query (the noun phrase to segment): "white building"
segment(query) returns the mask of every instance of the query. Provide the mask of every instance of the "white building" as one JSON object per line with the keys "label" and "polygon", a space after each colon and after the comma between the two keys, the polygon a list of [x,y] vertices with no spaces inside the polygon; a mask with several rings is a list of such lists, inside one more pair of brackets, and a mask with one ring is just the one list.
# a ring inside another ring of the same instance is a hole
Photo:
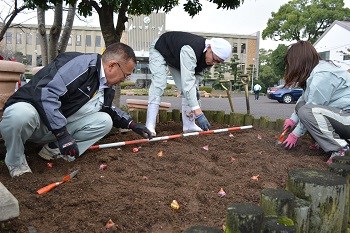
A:
{"label": "white building", "polygon": [[346,21],[338,21],[336,20],[321,36],[314,44],[314,46],[324,60],[331,60],[337,65],[345,68],[350,70],[350,22]]}

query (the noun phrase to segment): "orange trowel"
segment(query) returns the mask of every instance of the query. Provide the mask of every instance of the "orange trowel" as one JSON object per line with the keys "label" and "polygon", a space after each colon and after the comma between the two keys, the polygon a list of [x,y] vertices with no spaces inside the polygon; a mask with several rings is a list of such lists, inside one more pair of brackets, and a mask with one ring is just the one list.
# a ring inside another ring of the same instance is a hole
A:
{"label": "orange trowel", "polygon": [[282,144],[284,142],[286,135],[288,132],[289,131],[289,127],[287,127],[287,128],[283,130],[283,131],[280,135],[276,143],[278,145]]}
{"label": "orange trowel", "polygon": [[50,191],[54,188],[60,185],[61,184],[66,182],[70,180],[74,177],[75,177],[78,172],[78,170],[76,170],[74,171],[68,175],[65,176],[61,181],[52,183],[36,191],[40,195],[46,193]]}

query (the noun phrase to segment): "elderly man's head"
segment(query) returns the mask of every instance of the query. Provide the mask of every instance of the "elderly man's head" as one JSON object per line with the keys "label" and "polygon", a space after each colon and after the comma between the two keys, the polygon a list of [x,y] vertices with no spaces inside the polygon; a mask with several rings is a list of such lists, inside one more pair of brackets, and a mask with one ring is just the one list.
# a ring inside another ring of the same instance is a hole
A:
{"label": "elderly man's head", "polygon": [[120,43],[114,43],[107,47],[102,56],[102,62],[108,86],[112,86],[121,82],[122,82],[133,73],[136,65],[136,57],[134,52],[132,48],[126,44]]}
{"label": "elderly man's head", "polygon": [[226,40],[221,38],[213,38],[209,40],[207,40],[208,47],[205,55],[206,57],[206,61],[207,65],[213,65],[218,63],[222,63],[230,57],[232,52],[232,47],[230,43]]}

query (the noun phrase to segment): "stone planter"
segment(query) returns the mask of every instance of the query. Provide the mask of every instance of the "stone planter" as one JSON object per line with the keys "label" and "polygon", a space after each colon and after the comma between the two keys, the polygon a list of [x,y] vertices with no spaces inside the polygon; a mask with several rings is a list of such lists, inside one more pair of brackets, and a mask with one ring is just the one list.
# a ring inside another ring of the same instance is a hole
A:
{"label": "stone planter", "polygon": [[14,92],[16,87],[16,83],[20,80],[20,75],[24,73],[25,71],[25,65],[21,63],[17,62],[0,60],[0,120],[1,118],[3,113],[3,109],[4,105],[7,100]]}

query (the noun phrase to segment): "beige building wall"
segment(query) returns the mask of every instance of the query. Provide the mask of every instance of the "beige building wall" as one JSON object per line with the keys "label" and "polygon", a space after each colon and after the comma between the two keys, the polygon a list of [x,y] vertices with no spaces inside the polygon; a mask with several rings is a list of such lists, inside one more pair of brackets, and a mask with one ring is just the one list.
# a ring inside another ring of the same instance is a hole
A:
{"label": "beige building wall", "polygon": [[[126,29],[122,36],[121,41],[131,46],[134,50],[140,62],[138,64],[144,63],[147,70],[148,62],[148,53],[151,42],[165,32],[166,19],[164,13],[153,13],[149,15],[131,16],[126,26]],[[13,56],[17,52],[21,52],[31,61],[29,66],[37,66],[37,57],[41,56],[40,44],[37,35],[37,25],[21,25],[21,28],[17,27],[9,28],[3,40],[0,45],[5,57]],[[259,59],[259,33],[255,35],[223,34],[213,33],[204,33],[192,32],[207,38],[220,37],[229,41],[233,46],[233,53],[237,54],[244,74],[245,73],[250,65],[257,67]],[[86,53],[102,53],[105,47],[105,45],[101,31],[99,27],[73,27],[68,45],[66,51],[74,51]],[[49,33],[49,25],[46,32]]]}
{"label": "beige building wall", "polygon": [[[165,32],[166,19],[164,13],[153,13],[149,15],[132,16],[129,20],[126,32],[128,39],[128,44],[134,49],[140,63],[144,64],[148,63],[148,55],[150,44],[153,40]],[[191,32],[206,38],[220,37],[229,41],[237,49],[232,52],[237,54],[239,59],[242,64],[243,73],[246,73],[248,67],[258,64],[259,48],[259,40],[260,34],[252,35],[227,34],[209,33],[205,33]],[[225,77],[229,78],[230,74],[226,74]],[[212,73],[214,72],[212,68]]]}
{"label": "beige building wall", "polygon": [[[252,65],[256,66],[258,59],[259,51],[258,45],[259,37],[256,35],[244,35],[234,34],[204,33],[200,33],[197,32],[193,33],[204,37],[210,39],[210,38],[217,37],[225,39],[230,42],[230,43],[233,47],[232,55],[233,54],[237,54],[238,56],[239,61],[242,65],[243,73],[246,73],[248,67]],[[230,59],[229,57],[228,62]]]}
{"label": "beige building wall", "polygon": [[165,13],[153,13],[148,15],[133,16],[129,17],[127,28],[128,45],[132,47],[136,51],[149,51],[150,44],[164,32],[165,28]]}
{"label": "beige building wall", "polygon": [[[8,29],[0,45],[2,53],[4,53],[6,59],[14,56],[16,52],[21,52],[29,61],[21,61],[27,63],[29,67],[33,66],[37,66],[37,57],[41,57],[41,50],[38,35],[37,29],[37,25],[28,24],[26,25],[21,25],[21,27],[12,27]],[[99,27],[73,27],[66,51],[73,51],[85,53],[102,53],[105,47],[105,45],[101,31]],[[122,41],[126,42],[126,36],[125,33],[122,37]],[[49,35],[50,26],[47,26],[47,35]]]}

